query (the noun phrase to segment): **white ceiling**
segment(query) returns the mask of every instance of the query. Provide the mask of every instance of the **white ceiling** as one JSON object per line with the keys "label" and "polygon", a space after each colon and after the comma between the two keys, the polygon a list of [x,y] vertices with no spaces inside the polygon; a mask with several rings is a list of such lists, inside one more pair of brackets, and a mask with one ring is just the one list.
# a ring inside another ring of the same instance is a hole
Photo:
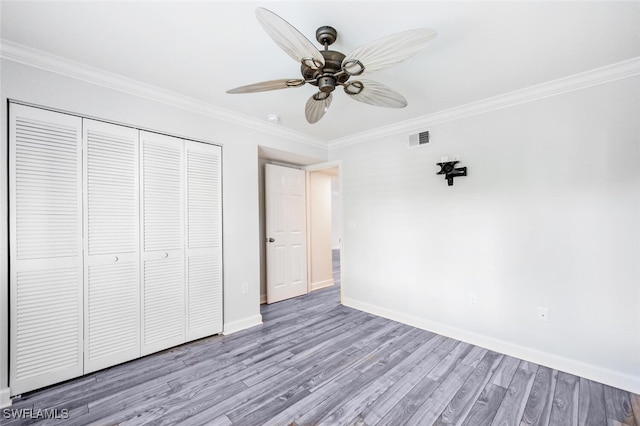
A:
{"label": "white ceiling", "polygon": [[[1,0],[1,35],[4,39],[191,97],[242,115],[265,121],[268,113],[281,115],[280,125],[318,139],[330,141],[552,80],[640,56],[640,1],[615,2],[462,1],[350,1],[178,2],[156,1],[126,2],[47,2]],[[251,94],[226,94],[228,89],[247,84],[274,79],[299,78],[299,66],[266,35],[255,16],[255,7],[265,7],[281,16],[315,43],[315,29],[329,24],[338,30],[338,40],[331,48],[346,53],[361,45],[395,32],[424,27],[438,31],[438,36],[424,51],[402,63],[369,76],[403,94],[410,104],[404,109],[379,108],[353,101],[340,90],[335,92],[331,108],[319,123],[309,125],[304,118],[304,104],[314,90],[313,86]]]}

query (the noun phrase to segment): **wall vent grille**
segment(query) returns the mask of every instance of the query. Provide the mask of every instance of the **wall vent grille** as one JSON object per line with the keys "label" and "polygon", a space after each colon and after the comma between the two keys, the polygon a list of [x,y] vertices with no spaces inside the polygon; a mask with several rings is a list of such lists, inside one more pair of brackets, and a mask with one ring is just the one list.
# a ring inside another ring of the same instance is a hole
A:
{"label": "wall vent grille", "polygon": [[408,144],[409,148],[411,148],[427,144],[430,140],[430,135],[429,131],[425,131],[418,133],[409,135],[409,140]]}

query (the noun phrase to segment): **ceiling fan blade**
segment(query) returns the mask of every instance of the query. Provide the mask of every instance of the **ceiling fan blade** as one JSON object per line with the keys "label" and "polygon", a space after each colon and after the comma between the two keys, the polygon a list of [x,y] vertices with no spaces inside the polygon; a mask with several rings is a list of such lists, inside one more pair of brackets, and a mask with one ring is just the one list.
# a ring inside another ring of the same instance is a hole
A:
{"label": "ceiling fan blade", "polygon": [[305,115],[308,122],[312,124],[317,122],[324,116],[328,109],[331,103],[332,99],[332,93],[318,92],[311,96],[308,100],[305,107]]}
{"label": "ceiling fan blade", "polygon": [[403,61],[407,59],[425,48],[428,42],[437,36],[437,32],[429,29],[415,29],[387,36],[357,48],[348,54],[344,59],[342,63],[342,69],[346,72],[352,75],[359,75],[365,71],[370,72],[383,69]]}
{"label": "ceiling fan blade", "polygon": [[380,83],[369,80],[360,80],[356,81],[349,81],[344,86],[344,91],[353,99],[368,104],[376,106],[394,108],[402,108],[407,106],[407,100],[400,94]]}
{"label": "ceiling fan blade", "polygon": [[257,18],[267,33],[274,41],[277,45],[296,61],[303,63],[314,69],[321,68],[324,64],[324,58],[314,44],[289,23],[276,14],[264,8],[256,8],[256,14]]}
{"label": "ceiling fan blade", "polygon": [[266,91],[283,89],[295,87],[299,87],[305,84],[305,81],[301,79],[282,79],[278,80],[274,80],[256,83],[239,87],[232,89],[228,90],[226,93],[232,94],[261,92]]}

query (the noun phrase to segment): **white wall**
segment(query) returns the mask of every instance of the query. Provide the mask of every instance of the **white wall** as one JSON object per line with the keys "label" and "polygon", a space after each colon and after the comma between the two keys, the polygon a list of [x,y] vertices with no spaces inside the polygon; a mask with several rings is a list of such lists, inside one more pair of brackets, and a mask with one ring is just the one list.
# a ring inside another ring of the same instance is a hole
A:
{"label": "white wall", "polygon": [[332,249],[339,249],[341,244],[341,214],[342,210],[339,183],[339,176],[332,176],[331,187],[332,233]]}
{"label": "white wall", "polygon": [[[330,160],[341,160],[344,232],[343,237],[342,293],[343,303],[638,393],[640,391],[640,77],[634,77],[431,126],[431,144],[409,150],[406,145],[408,132],[355,144],[344,143],[331,148]],[[468,166],[468,176],[455,179],[454,186],[448,187],[436,164],[442,156],[460,156],[462,166]],[[537,307],[549,308],[549,323],[536,320]],[[469,294],[477,295],[477,305],[469,306]]]}
{"label": "white wall", "polygon": [[310,287],[312,291],[333,285],[332,244],[332,205],[331,184],[332,176],[322,171],[313,171],[308,173],[308,205],[309,263]]}
{"label": "white wall", "polygon": [[[42,70],[3,60],[2,65],[0,111],[0,154],[0,164],[7,165],[7,99],[11,99],[171,134],[223,145],[224,314],[225,332],[241,329],[260,323],[259,297],[260,293],[258,181],[258,144],[326,160],[326,149],[300,144],[269,134],[246,128],[189,111]],[[8,277],[7,226],[0,228],[0,319],[0,405],[6,401],[8,377],[8,312]],[[8,224],[7,203],[7,174],[0,172],[0,222]],[[242,283],[248,283],[249,294],[242,294]]]}

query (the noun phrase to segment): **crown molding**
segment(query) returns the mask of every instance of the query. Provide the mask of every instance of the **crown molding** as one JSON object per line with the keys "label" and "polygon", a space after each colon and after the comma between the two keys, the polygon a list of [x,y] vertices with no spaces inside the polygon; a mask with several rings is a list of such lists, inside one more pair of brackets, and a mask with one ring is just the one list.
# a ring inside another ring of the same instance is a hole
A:
{"label": "crown molding", "polygon": [[266,133],[315,148],[327,149],[327,142],[309,135],[269,123],[219,107],[197,99],[186,96],[116,74],[70,60],[5,39],[0,39],[0,58],[61,75],[131,95],[210,117],[236,125]]}
{"label": "crown molding", "polygon": [[462,105],[409,120],[378,128],[330,141],[328,145],[330,150],[370,141],[373,139],[405,133],[412,133],[421,131],[433,125],[457,120],[468,117],[557,95],[640,75],[640,57],[635,57],[627,60],[525,88],[482,100]]}
{"label": "crown molding", "polygon": [[266,133],[315,148],[331,150],[368,141],[373,139],[405,133],[418,132],[427,127],[464,118],[553,96],[640,75],[640,56],[634,58],[533,86],[397,123],[329,141],[312,137],[306,134],[269,123],[219,107],[197,99],[185,96],[151,85],[57,56],[4,39],[0,39],[0,58],[58,74],[96,85],[178,108],[247,128]]}

